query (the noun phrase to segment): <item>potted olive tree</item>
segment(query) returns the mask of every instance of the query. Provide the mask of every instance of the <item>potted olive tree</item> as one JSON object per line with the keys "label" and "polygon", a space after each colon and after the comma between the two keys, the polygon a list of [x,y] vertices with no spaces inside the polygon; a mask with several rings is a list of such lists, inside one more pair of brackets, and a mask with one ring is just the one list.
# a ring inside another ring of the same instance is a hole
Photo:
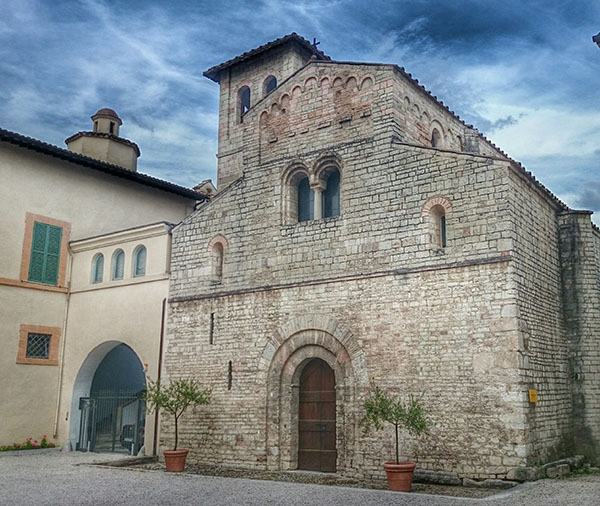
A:
{"label": "potted olive tree", "polygon": [[163,450],[167,472],[180,472],[184,470],[188,449],[178,450],[178,420],[191,404],[196,406],[209,404],[211,400],[211,391],[207,389],[202,389],[196,379],[178,379],[166,385],[159,380],[155,382],[149,380],[145,396],[148,411],[152,413],[158,411],[165,415],[171,415],[174,419],[174,427],[175,437],[173,450]]}
{"label": "potted olive tree", "polygon": [[399,431],[404,430],[413,435],[417,436],[427,433],[428,427],[428,422],[425,416],[424,409],[419,400],[412,395],[405,401],[399,397],[390,394],[376,387],[374,391],[364,403],[365,414],[361,422],[367,432],[373,427],[377,430],[383,429],[385,423],[391,424],[395,430],[395,461],[383,463],[386,473],[390,490],[408,492],[411,488],[416,462],[400,461],[399,456]]}

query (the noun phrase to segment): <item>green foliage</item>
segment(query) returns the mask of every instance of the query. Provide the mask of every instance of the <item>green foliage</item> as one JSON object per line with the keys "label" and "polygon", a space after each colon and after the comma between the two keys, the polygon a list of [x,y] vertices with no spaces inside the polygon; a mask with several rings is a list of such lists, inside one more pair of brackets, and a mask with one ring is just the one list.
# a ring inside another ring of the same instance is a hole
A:
{"label": "green foliage", "polygon": [[55,444],[47,441],[47,437],[48,436],[44,435],[41,440],[33,440],[33,438],[28,438],[22,443],[13,443],[12,445],[0,446],[0,451],[11,451],[32,450],[48,448],[54,448]]}
{"label": "green foliage", "polygon": [[425,411],[419,400],[411,394],[406,402],[399,397],[390,394],[377,387],[371,395],[364,403],[365,414],[361,422],[361,424],[367,432],[373,427],[377,430],[383,429],[385,423],[391,424],[395,429],[396,462],[399,462],[399,445],[398,430],[403,429],[415,436],[419,436],[428,433],[428,422],[425,415]]}
{"label": "green foliage", "polygon": [[177,450],[178,436],[178,420],[191,404],[196,406],[209,404],[211,401],[211,391],[208,389],[202,389],[196,379],[179,379],[167,385],[162,384],[160,380],[156,382],[149,380],[147,385],[147,389],[144,397],[147,404],[147,410],[151,413],[158,411],[173,416],[175,423],[175,439],[174,450]]}
{"label": "green foliage", "polygon": [[596,467],[592,467],[588,464],[585,464],[584,466],[578,469],[573,470],[563,476],[564,479],[575,478],[582,476],[595,475],[600,475],[600,468]]}

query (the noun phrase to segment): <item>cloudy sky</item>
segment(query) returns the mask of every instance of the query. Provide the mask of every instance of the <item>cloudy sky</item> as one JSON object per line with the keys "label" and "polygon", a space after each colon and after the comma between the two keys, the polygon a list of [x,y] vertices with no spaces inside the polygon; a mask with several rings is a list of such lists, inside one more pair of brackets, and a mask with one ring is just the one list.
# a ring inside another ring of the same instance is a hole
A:
{"label": "cloudy sky", "polygon": [[120,134],[139,144],[142,154],[138,166],[140,171],[187,186],[216,176],[216,153],[218,86],[201,75],[204,70],[294,30],[307,39],[318,38],[321,50],[336,60],[394,63],[401,65],[466,121],[476,127],[513,158],[519,161],[571,207],[600,211],[600,50],[590,39],[600,31],[600,2],[596,0],[414,0],[244,1],[75,0],[2,0],[0,20],[0,126],[63,147],[65,138],[78,131],[91,129],[90,115],[103,106],[114,108],[125,122]]}

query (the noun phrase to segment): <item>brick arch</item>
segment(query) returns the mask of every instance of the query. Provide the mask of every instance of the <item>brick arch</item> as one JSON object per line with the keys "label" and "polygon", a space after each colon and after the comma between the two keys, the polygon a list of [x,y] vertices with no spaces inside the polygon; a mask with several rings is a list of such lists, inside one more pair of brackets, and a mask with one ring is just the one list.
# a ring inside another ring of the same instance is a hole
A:
{"label": "brick arch", "polygon": [[313,87],[317,85],[317,78],[314,76],[310,76],[305,80],[304,85],[305,90],[309,88]]}
{"label": "brick arch", "polygon": [[421,216],[429,216],[431,210],[434,206],[439,205],[443,207],[447,214],[452,208],[452,204],[449,199],[445,197],[440,195],[435,195],[437,196],[430,197],[424,204],[421,211]]}
{"label": "brick arch", "polygon": [[265,381],[267,386],[266,415],[266,452],[268,469],[295,469],[297,465],[297,451],[298,387],[300,374],[304,366],[313,358],[322,358],[334,371],[336,380],[337,442],[338,459],[337,468],[342,470],[350,466],[355,438],[355,397],[357,390],[368,390],[369,384],[364,353],[351,332],[342,325],[325,315],[305,315],[289,321],[274,332],[263,349],[259,371],[263,376],[258,382]]}
{"label": "brick arch", "polygon": [[208,245],[207,250],[208,252],[212,252],[214,247],[217,243],[221,244],[224,250],[228,249],[229,245],[227,240],[224,235],[220,234],[216,234],[210,241]]}
{"label": "brick arch", "polygon": [[337,168],[341,174],[342,166],[341,160],[333,151],[325,151],[319,156],[313,164],[311,170],[311,175],[313,175],[313,179],[317,181],[324,175],[323,172],[332,167]]}
{"label": "brick arch", "polygon": [[360,90],[367,89],[371,87],[372,87],[375,82],[375,79],[373,75],[367,75],[367,76],[363,78],[360,84]]}
{"label": "brick arch", "polygon": [[309,169],[305,164],[300,161],[295,161],[288,165],[283,171],[281,175],[281,180],[282,184],[287,185],[293,185],[299,174],[302,174],[302,177],[309,176],[311,171]]}
{"label": "brick arch", "polygon": [[293,223],[297,221],[297,186],[304,177],[311,177],[309,168],[300,161],[296,160],[285,168],[281,175],[281,218],[283,224]]}
{"label": "brick arch", "polygon": [[429,128],[430,132],[430,138],[433,139],[434,131],[437,130],[439,138],[439,144],[434,147],[440,148],[445,146],[445,134],[442,125],[435,119],[431,121]]}

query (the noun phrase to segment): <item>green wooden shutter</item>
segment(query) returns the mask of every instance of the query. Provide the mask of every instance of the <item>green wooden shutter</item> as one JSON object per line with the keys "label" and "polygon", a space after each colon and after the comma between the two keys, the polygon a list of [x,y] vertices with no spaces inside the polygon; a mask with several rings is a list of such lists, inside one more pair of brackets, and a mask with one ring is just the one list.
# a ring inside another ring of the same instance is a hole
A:
{"label": "green wooden shutter", "polygon": [[36,222],[34,224],[32,244],[31,254],[28,278],[28,281],[43,282],[44,259],[45,255],[46,229],[48,225]]}
{"label": "green wooden shutter", "polygon": [[58,280],[61,241],[62,237],[62,228],[38,222],[34,222],[31,256],[29,269],[28,280],[47,284],[56,285]]}

